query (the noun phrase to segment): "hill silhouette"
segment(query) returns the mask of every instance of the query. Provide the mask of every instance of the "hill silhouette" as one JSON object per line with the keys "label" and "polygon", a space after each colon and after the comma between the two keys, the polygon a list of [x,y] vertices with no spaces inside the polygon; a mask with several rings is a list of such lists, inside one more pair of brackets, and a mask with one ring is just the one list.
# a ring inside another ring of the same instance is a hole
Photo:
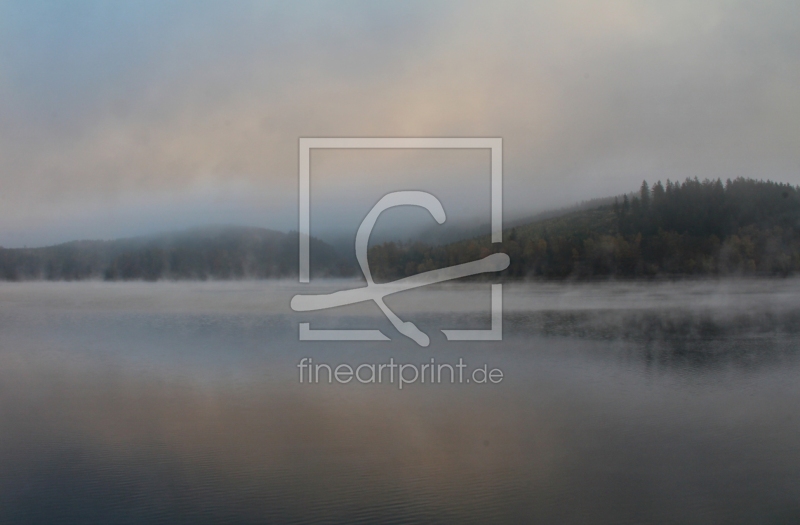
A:
{"label": "hill silhouette", "polygon": [[[187,231],[144,237],[106,241],[77,241],[49,247],[20,249],[0,249],[0,278],[7,280],[70,280],[93,279],[120,280],[148,280],[171,279],[178,280],[235,279],[251,278],[258,279],[296,276],[298,265],[298,237],[296,232],[284,233],[266,229],[229,226],[193,229]],[[330,246],[320,240],[311,238],[311,274],[318,277],[333,277],[351,275],[355,269]]]}
{"label": "hill silhouette", "polygon": [[[800,273],[800,188],[788,184],[741,178],[729,181],[688,179],[683,182],[656,183],[651,187],[644,181],[639,191],[616,198],[597,199],[566,210],[535,216],[530,222],[518,221],[504,232],[503,244],[492,244],[488,235],[445,244],[387,242],[369,248],[370,267],[376,280],[391,280],[442,267],[468,262],[502,251],[511,257],[511,265],[502,275],[508,279],[587,279],[733,275],[784,276]],[[298,233],[283,233],[267,229],[230,226],[194,229],[182,232],[109,241],[77,241],[44,248],[0,249],[0,280],[158,280],[255,279],[296,277],[298,264]],[[343,255],[324,241],[311,238],[311,269],[313,277],[341,277],[361,275],[352,256]]]}
{"label": "hill silhouette", "polygon": [[491,243],[488,236],[437,246],[420,243],[385,243],[371,248],[369,255],[375,276],[386,281],[420,272],[475,260],[501,250],[511,256],[511,265],[503,274],[510,278],[578,279],[716,275],[790,275],[800,271],[800,189],[792,185],[751,179],[700,181],[695,178],[681,182],[656,183],[652,188],[645,181],[633,198],[626,195],[614,202],[516,226],[505,231],[502,245]]}

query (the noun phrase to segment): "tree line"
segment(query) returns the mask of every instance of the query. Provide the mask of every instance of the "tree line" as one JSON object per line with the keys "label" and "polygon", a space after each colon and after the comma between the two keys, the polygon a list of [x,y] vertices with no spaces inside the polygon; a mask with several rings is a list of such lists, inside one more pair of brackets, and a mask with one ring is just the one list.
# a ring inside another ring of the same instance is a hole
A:
{"label": "tree line", "polygon": [[[512,264],[502,275],[509,279],[585,279],[723,275],[790,275],[800,272],[800,188],[787,184],[743,178],[700,181],[696,178],[678,182],[642,183],[638,192],[627,194],[608,203],[526,223],[503,232],[503,243],[491,243],[488,235],[446,244],[388,242],[371,247],[368,254],[372,272],[377,280],[387,281],[438,268],[473,261],[499,251],[509,254]],[[92,279],[121,280],[156,280],[255,279],[296,277],[298,264],[298,235],[257,228],[217,227],[164,235],[112,241],[78,241],[50,247],[27,249],[0,249],[0,280],[69,280]],[[322,240],[311,238],[311,277],[344,277],[361,275],[352,255],[343,255]]]}
{"label": "tree line", "polygon": [[789,275],[800,271],[800,190],[793,185],[743,178],[732,180],[699,180],[695,178],[679,182],[656,183],[651,187],[645,180],[638,192],[616,199],[614,203],[516,227],[504,232],[503,244],[492,244],[488,235],[439,247],[417,243],[385,243],[370,248],[369,256],[374,274],[380,279],[391,280],[484,257],[500,250],[510,255],[511,265],[503,274],[510,278],[578,279],[708,275]]}
{"label": "tree line", "polygon": [[[117,280],[155,280],[259,279],[297,276],[298,258],[298,236],[296,232],[284,233],[258,228],[227,227],[198,229],[176,234],[110,241],[78,241],[50,247],[27,249],[0,249],[0,280],[71,280],[94,279]],[[352,275],[354,271],[352,263],[339,255],[334,248],[317,239],[311,238],[311,274],[319,277]]]}

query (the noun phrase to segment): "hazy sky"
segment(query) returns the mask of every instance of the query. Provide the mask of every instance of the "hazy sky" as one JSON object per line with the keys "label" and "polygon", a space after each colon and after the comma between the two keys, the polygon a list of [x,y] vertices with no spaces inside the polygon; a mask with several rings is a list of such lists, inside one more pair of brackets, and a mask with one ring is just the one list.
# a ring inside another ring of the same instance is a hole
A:
{"label": "hazy sky", "polygon": [[[36,245],[80,238],[106,238],[214,223],[238,223],[287,230],[297,227],[297,141],[300,136],[501,136],[504,141],[506,210],[538,210],[636,189],[642,180],[752,176],[800,184],[800,2],[697,1],[458,3],[417,2],[23,2],[0,1],[0,246]],[[312,160],[312,208],[317,205],[328,229],[347,228],[373,204],[377,194],[393,190],[439,188],[445,208],[465,217],[473,202],[488,204],[487,185],[470,184],[488,173],[488,158],[475,151],[457,160],[451,154],[386,156],[321,152]]]}

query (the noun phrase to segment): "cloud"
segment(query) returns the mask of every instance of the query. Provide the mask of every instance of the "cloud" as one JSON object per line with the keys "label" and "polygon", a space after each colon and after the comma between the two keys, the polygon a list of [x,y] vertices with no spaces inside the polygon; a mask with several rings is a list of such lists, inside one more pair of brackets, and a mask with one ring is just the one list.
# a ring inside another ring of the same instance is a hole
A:
{"label": "cloud", "polygon": [[[209,208],[197,194],[229,193],[235,187],[264,197],[241,203],[266,223],[291,224],[293,211],[278,204],[295,201],[298,136],[500,136],[504,137],[507,208],[537,211],[548,206],[631,190],[643,179],[754,176],[800,183],[800,38],[793,24],[800,9],[795,3],[671,2],[575,2],[528,3],[241,3],[234,5],[169,3],[32,5],[4,3],[0,30],[0,220],[5,226],[0,243],[80,218],[87,237],[93,236],[92,216],[100,223],[117,206],[146,209],[143,201],[165,206],[165,224],[201,222]],[[156,227],[142,217],[139,221],[142,229]],[[358,176],[343,170],[343,180],[352,181]],[[359,172],[381,173],[377,165]]]}

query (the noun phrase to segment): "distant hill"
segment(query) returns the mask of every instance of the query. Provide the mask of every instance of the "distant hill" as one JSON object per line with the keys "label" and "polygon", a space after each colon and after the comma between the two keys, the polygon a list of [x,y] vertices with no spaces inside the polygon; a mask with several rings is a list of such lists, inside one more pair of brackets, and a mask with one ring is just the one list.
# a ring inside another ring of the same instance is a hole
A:
{"label": "distant hill", "polygon": [[[423,243],[434,245],[454,243],[466,239],[475,238],[492,230],[490,223],[484,219],[479,220],[474,219],[460,222],[443,229],[441,225],[433,224],[415,233],[415,239]],[[616,196],[588,200],[565,207],[546,210],[532,215],[528,213],[518,213],[511,217],[504,217],[504,227],[510,228],[529,224],[547,219],[559,217],[581,211],[593,209],[605,205],[612,205]],[[620,199],[624,196],[620,195]]]}
{"label": "distant hill", "polygon": [[503,244],[492,244],[487,235],[445,245],[385,243],[371,248],[369,255],[375,277],[386,280],[408,276],[419,272],[474,260],[494,252],[503,251],[511,256],[511,266],[504,273],[506,277],[551,279],[705,275],[788,275],[800,272],[800,189],[792,185],[742,178],[727,182],[691,179],[679,183],[655,184],[652,188],[645,182],[633,198],[627,195],[605,204],[515,226],[505,231]]}
{"label": "distant hill", "polygon": [[[296,232],[284,233],[265,229],[237,227],[204,228],[153,236],[107,241],[78,241],[45,248],[0,249],[0,280],[77,280],[86,279],[131,280],[187,279],[202,280],[210,279],[275,278],[296,276],[298,265],[298,237]],[[322,241],[311,238],[311,274],[319,277],[352,275],[354,268],[331,247]]]}
{"label": "distant hill", "polygon": [[[391,280],[438,268],[475,260],[499,250],[510,255],[511,265],[503,274],[505,278],[572,279],[632,278],[657,276],[774,275],[784,276],[800,273],[800,188],[787,184],[741,178],[731,181],[686,179],[683,183],[643,184],[638,192],[581,203],[574,208],[537,215],[527,221],[515,221],[505,230],[503,244],[492,244],[488,235],[447,243],[418,242],[410,243],[385,242],[369,249],[371,271],[377,280]],[[91,279],[122,280],[187,280],[295,277],[298,265],[298,233],[284,233],[260,228],[214,227],[153,236],[107,241],[78,241],[45,248],[0,249],[0,280],[68,280]],[[311,269],[313,277],[338,277],[361,275],[351,254],[342,254],[321,240],[311,239]]]}

